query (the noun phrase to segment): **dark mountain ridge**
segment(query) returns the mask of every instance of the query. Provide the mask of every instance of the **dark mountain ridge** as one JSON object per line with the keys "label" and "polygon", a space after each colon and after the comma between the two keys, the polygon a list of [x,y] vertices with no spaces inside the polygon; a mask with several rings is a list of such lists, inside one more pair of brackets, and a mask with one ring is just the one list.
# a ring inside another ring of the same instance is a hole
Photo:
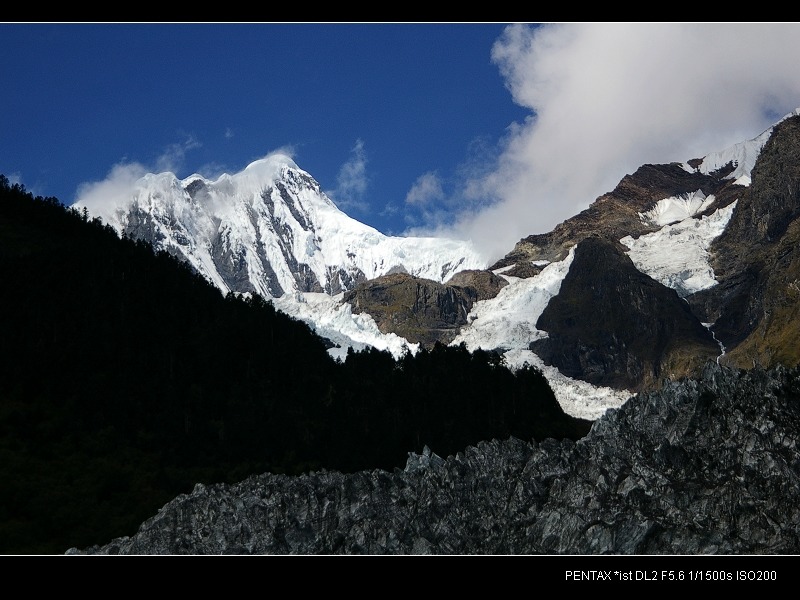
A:
{"label": "dark mountain ridge", "polygon": [[429,442],[449,453],[492,436],[582,437],[590,423],[565,415],[541,373],[534,368],[512,373],[492,353],[437,346],[396,362],[390,354],[376,350],[350,353],[343,362],[328,355],[328,345],[305,324],[282,313],[258,296],[224,295],[186,264],[142,241],[118,237],[113,229],[50,198],[36,197],[0,178],[0,323],[5,351],[0,373],[0,554],[61,554],[66,547],[90,545],[133,532],[140,523],[171,498],[199,483],[236,482],[251,474],[265,472],[296,474],[322,468],[344,471],[402,466],[409,451],[420,451]]}

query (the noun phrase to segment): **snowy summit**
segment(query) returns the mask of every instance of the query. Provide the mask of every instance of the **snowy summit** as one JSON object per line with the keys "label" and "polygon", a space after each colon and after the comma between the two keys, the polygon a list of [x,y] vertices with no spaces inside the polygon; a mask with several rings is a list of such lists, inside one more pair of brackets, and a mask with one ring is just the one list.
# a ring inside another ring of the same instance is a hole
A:
{"label": "snowy summit", "polygon": [[442,282],[461,269],[485,268],[485,260],[470,242],[437,238],[390,237],[347,216],[322,192],[318,183],[285,154],[273,154],[250,164],[242,171],[232,175],[224,174],[213,182],[196,174],[180,181],[173,173],[148,174],[134,182],[129,190],[115,196],[95,194],[76,203],[75,208],[86,207],[93,216],[99,216],[121,234],[143,239],[186,260],[224,292],[256,292],[267,298],[279,298],[287,294],[314,292],[334,295],[351,288],[359,282],[393,272],[401,272]]}

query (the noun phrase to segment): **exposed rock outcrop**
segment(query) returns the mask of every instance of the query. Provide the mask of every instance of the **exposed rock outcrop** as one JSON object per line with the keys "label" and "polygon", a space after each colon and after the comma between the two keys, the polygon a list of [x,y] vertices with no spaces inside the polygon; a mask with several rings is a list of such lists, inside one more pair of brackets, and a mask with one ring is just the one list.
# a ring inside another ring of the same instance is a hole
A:
{"label": "exposed rock outcrop", "polygon": [[714,332],[729,350],[723,360],[732,365],[747,367],[757,364],[767,367],[780,363],[793,364],[800,362],[800,346],[796,343],[800,332],[798,305],[800,275],[800,117],[794,116],[778,124],[762,150],[752,172],[752,184],[742,195],[726,229],[711,246],[712,264],[719,284],[689,299],[695,311],[705,322],[714,322]]}
{"label": "exposed rock outcrop", "polygon": [[350,303],[354,313],[366,312],[372,316],[382,333],[394,333],[414,343],[418,343],[427,348],[432,348],[436,342],[447,344],[453,341],[462,326],[467,323],[467,317],[475,301],[494,297],[507,282],[492,272],[478,270],[466,270],[457,274],[445,284],[403,273],[393,273],[361,283],[342,297],[344,301]]}
{"label": "exposed rock outcrop", "polygon": [[639,213],[649,210],[661,199],[702,190],[706,196],[714,194],[717,200],[708,210],[725,207],[735,200],[743,187],[723,178],[732,171],[732,165],[709,176],[698,172],[690,173],[676,163],[660,165],[647,164],[640,167],[635,173],[625,176],[614,190],[597,198],[587,209],[557,225],[551,232],[531,235],[519,241],[511,252],[491,266],[491,270],[536,260],[558,261],[563,259],[572,247],[587,237],[599,234],[610,239],[618,240],[628,235],[635,237],[658,229],[639,218]]}
{"label": "exposed rock outcrop", "polygon": [[465,270],[457,273],[446,282],[447,285],[464,288],[466,293],[479,301],[494,298],[498,294],[500,290],[508,284],[506,280],[492,272],[487,270]]}
{"label": "exposed rock outcrop", "polygon": [[675,379],[689,375],[696,375],[707,360],[715,359],[721,352],[712,335],[692,313],[687,303],[674,291],[639,271],[628,256],[611,241],[594,236],[586,238],[576,247],[574,259],[558,295],[552,298],[538,320],[537,328],[548,333],[548,337],[532,342],[529,347],[548,364],[556,366],[563,374],[598,385],[638,391],[650,387],[655,387],[665,378]]}
{"label": "exposed rock outcrop", "polygon": [[640,394],[596,421],[590,433],[577,442],[548,440],[526,442],[518,439],[488,441],[444,459],[429,451],[410,456],[405,469],[364,471],[349,475],[321,471],[297,477],[268,474],[251,477],[235,485],[200,486],[168,503],[132,537],[119,538],[101,547],[67,550],[68,554],[679,554],[800,554],[800,369],[734,370],[709,362],[700,379],[666,383],[661,391]]}
{"label": "exposed rock outcrop", "polygon": [[[508,255],[491,267],[528,268],[534,260],[560,260],[575,243],[579,250],[565,283],[542,315],[538,327],[551,335],[548,339],[532,341],[531,349],[566,375],[599,385],[641,390],[659,383],[662,377],[691,375],[715,351],[721,363],[742,368],[800,364],[800,303],[800,116],[794,115],[776,124],[757,155],[747,186],[725,178],[735,172],[735,160],[710,174],[688,171],[680,165],[644,165],[584,211],[558,225],[552,232],[525,237]],[[625,237],[635,238],[659,228],[660,224],[642,217],[659,201],[695,190],[711,200],[694,218],[706,216],[737,201],[725,229],[709,246],[710,266],[717,284],[684,295],[694,319],[684,310],[662,310],[666,295],[659,293],[662,300],[638,301],[651,293],[653,287],[642,278],[643,290],[634,292],[635,277],[624,260],[611,260],[608,251],[580,272],[581,251],[591,239],[603,238],[612,246]],[[716,350],[697,323],[708,324],[721,353]],[[701,160],[688,162],[698,168]],[[669,314],[679,319],[669,323]],[[688,330],[687,319],[694,321]]]}

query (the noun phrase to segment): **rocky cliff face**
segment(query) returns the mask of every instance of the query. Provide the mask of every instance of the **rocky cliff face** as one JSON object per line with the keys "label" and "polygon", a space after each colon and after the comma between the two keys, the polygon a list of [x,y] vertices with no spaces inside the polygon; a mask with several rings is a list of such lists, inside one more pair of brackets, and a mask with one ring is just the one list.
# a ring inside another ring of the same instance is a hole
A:
{"label": "rocky cliff face", "polygon": [[406,273],[394,273],[361,283],[343,296],[343,300],[351,305],[354,313],[366,312],[372,317],[383,334],[393,333],[429,349],[437,342],[450,344],[467,321],[467,317],[475,301],[493,298],[508,282],[490,271],[468,270],[456,274],[446,285],[432,280],[412,276]]}
{"label": "rocky cliff face", "polygon": [[733,169],[733,165],[727,165],[710,175],[697,172],[689,173],[678,164],[653,165],[648,164],[642,166],[634,173],[623,178],[614,190],[598,198],[585,210],[555,227],[551,232],[531,235],[519,241],[511,252],[491,266],[491,270],[511,266],[521,268],[531,261],[547,260],[555,262],[563,259],[572,247],[587,237],[598,235],[617,240],[628,235],[635,237],[654,231],[658,228],[641,219],[640,214],[650,209],[660,200],[673,196],[693,193],[700,189],[706,196],[714,195],[717,199],[715,208],[724,207],[734,201],[742,187],[725,178]]}
{"label": "rocky cliff face", "polygon": [[[549,338],[533,341],[529,347],[547,363],[555,366],[565,375],[599,385],[636,390],[651,388],[665,378],[695,375],[698,367],[715,354],[723,364],[742,367],[800,364],[800,347],[796,342],[800,333],[800,221],[800,115],[788,116],[757,139],[763,140],[747,179],[730,179],[742,171],[734,158],[724,164],[718,155],[709,171],[699,159],[683,165],[645,165],[622,180],[613,191],[597,199],[587,210],[564,222],[548,233],[529,236],[520,241],[513,251],[492,267],[524,276],[524,267],[538,261],[559,260],[576,244],[575,260],[560,290],[541,315],[536,327],[549,333]],[[671,285],[686,302],[676,302],[662,287],[635,273],[625,255],[633,256],[617,242],[632,246],[660,229],[660,242],[645,241],[639,247],[651,250],[678,232],[663,233],[672,223],[658,215],[659,203],[683,201],[689,193],[704,201],[688,221],[696,223],[724,208],[732,216],[708,247],[710,283],[697,290],[683,286],[680,262],[674,261]],[[744,160],[748,152],[729,153]],[[700,323],[708,325],[710,332],[701,330]]]}
{"label": "rocky cliff face", "polygon": [[310,473],[299,477],[263,474],[234,485],[197,486],[192,493],[177,497],[143,525],[135,536],[117,539],[102,547],[68,550],[72,554],[798,554],[800,545],[800,369],[734,370],[709,362],[699,379],[667,383],[660,392],[643,393],[597,420],[589,434],[577,442],[548,439],[528,442],[517,439],[487,441],[444,459],[429,451],[409,457],[405,470],[367,471],[346,475],[335,472]]}
{"label": "rocky cliff face", "polygon": [[532,342],[530,348],[548,364],[556,366],[563,374],[598,385],[636,391],[657,386],[664,377],[674,379],[697,374],[705,362],[718,356],[721,350],[709,330],[693,315],[688,305],[675,292],[637,270],[630,258],[613,242],[597,236],[584,239],[576,248],[573,262],[557,296],[553,297],[537,321],[537,328],[548,333],[548,337]]}
{"label": "rocky cliff face", "polygon": [[715,322],[714,331],[728,350],[724,362],[741,367],[750,367],[757,363],[767,367],[780,363],[794,365],[800,361],[800,350],[796,342],[800,333],[798,306],[800,275],[800,170],[800,117],[793,117],[778,124],[761,152],[752,172],[752,184],[743,194],[726,229],[712,245],[713,266],[720,284],[689,299],[697,315],[709,322]]}

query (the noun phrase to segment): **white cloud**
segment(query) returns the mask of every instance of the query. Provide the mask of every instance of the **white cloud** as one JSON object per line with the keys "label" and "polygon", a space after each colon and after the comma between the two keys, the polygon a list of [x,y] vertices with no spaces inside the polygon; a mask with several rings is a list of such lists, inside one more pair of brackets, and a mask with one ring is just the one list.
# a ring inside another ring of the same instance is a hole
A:
{"label": "white cloud", "polygon": [[355,210],[367,212],[369,207],[368,203],[363,199],[368,183],[366,172],[367,159],[363,141],[359,138],[351,150],[351,157],[341,168],[337,176],[337,186],[335,190],[326,192],[335,202],[341,210]]}
{"label": "white cloud", "polygon": [[529,118],[510,127],[496,167],[491,173],[474,175],[463,183],[464,198],[492,203],[476,214],[468,202],[449,235],[471,238],[495,258],[504,255],[522,236],[551,230],[558,223],[584,209],[599,196],[612,190],[622,177],[644,164],[683,161],[721,150],[734,143],[754,137],[800,104],[800,23],[581,23],[538,26],[510,25],[492,49],[492,60],[497,64],[516,103],[531,110]]}
{"label": "white cloud", "polygon": [[135,163],[119,163],[113,166],[107,177],[102,181],[79,184],[76,195],[76,204],[87,207],[90,213],[101,218],[104,222],[109,223],[112,219],[112,211],[118,206],[125,206],[131,199],[131,192],[135,187],[135,183],[149,171],[145,166]]}
{"label": "white cloud", "polygon": [[163,154],[156,161],[158,172],[172,172],[177,174],[182,168],[184,164],[187,151],[203,146],[202,144],[191,135],[185,135],[185,139],[182,142],[174,143],[167,147]]}
{"label": "white cloud", "polygon": [[419,177],[415,182],[407,194],[405,200],[406,204],[415,205],[425,205],[444,198],[444,194],[441,181],[437,173],[433,172],[427,172]]}
{"label": "white cloud", "polygon": [[396,214],[400,210],[396,204],[390,202],[385,204],[384,209],[381,211],[380,216],[391,216]]}
{"label": "white cloud", "polygon": [[[124,203],[123,201],[130,200],[131,192],[135,187],[136,181],[147,173],[172,172],[177,176],[185,161],[186,153],[191,150],[203,146],[194,136],[185,135],[183,141],[170,144],[155,161],[155,168],[135,161],[131,162],[123,160],[113,166],[104,180],[97,182],[86,182],[79,184],[76,194],[75,204],[86,205],[90,212],[108,222],[110,216],[107,212],[110,208]],[[222,173],[221,168],[217,165],[206,165],[201,172],[206,173],[212,170]]]}
{"label": "white cloud", "polygon": [[[186,152],[201,145],[192,136],[187,136],[184,142],[172,144],[156,159],[157,169],[138,162],[123,160],[113,166],[104,180],[97,182],[86,182],[79,184],[76,194],[75,204],[86,205],[92,214],[108,222],[112,216],[109,212],[133,199],[133,192],[139,179],[149,173],[170,172],[181,178],[178,172],[179,163],[182,163]],[[208,179],[214,180],[224,173],[233,172],[218,163],[206,163],[195,172]],[[286,145],[274,150],[263,157],[257,157],[254,161],[277,154],[288,156],[293,160],[296,152],[294,146]]]}

